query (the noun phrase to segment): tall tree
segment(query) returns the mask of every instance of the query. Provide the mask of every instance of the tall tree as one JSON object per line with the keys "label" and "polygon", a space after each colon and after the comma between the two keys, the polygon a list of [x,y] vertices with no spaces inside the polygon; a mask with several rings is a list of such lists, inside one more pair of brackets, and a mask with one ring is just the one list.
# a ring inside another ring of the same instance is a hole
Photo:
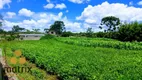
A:
{"label": "tall tree", "polygon": [[41,30],[39,29],[33,29],[34,32],[39,32]]}
{"label": "tall tree", "polygon": [[88,37],[92,37],[93,35],[93,33],[92,28],[88,28],[86,32],[86,36]]}
{"label": "tall tree", "polygon": [[44,29],[45,33],[48,33],[49,29],[46,28]]}
{"label": "tall tree", "polygon": [[63,26],[65,26],[63,21],[55,21],[53,25],[51,25],[49,31],[53,30],[54,32],[55,30],[56,34],[60,35],[64,32],[62,31],[65,31],[65,27]]}
{"label": "tall tree", "polygon": [[26,28],[26,33],[30,33],[31,31],[27,29]]}
{"label": "tall tree", "polygon": [[13,32],[19,32],[25,30],[25,28],[18,27],[20,26],[18,25],[14,25],[12,29]]}
{"label": "tall tree", "polygon": [[126,23],[120,26],[118,33],[120,33],[118,35],[118,39],[122,41],[142,41],[142,23],[137,22],[133,22],[131,23]]}
{"label": "tall tree", "polygon": [[2,27],[3,17],[0,13],[0,27]]}
{"label": "tall tree", "polygon": [[4,38],[6,35],[6,30],[5,32],[2,28],[3,25],[2,24],[4,20],[3,21],[3,17],[0,13],[0,34],[4,34]]}
{"label": "tall tree", "polygon": [[0,29],[0,34],[3,34],[5,31],[2,29]]}
{"label": "tall tree", "polygon": [[[104,17],[101,21],[101,25],[104,25],[108,27],[107,31],[110,32],[116,31],[117,27],[120,23],[120,19],[114,16],[106,16],[108,17]],[[100,28],[102,28],[101,26]]]}

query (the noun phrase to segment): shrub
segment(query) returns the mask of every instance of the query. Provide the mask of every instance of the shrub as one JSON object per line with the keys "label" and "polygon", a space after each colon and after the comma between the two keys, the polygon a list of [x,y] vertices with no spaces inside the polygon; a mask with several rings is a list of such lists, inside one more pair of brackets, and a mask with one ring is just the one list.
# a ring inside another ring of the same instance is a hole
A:
{"label": "shrub", "polygon": [[125,41],[142,41],[142,23],[135,22],[131,23],[128,23],[130,24],[126,23],[120,26],[118,33],[118,40]]}
{"label": "shrub", "polygon": [[5,40],[10,41],[15,40],[16,37],[14,36],[7,36],[6,35]]}
{"label": "shrub", "polygon": [[97,32],[99,33],[95,33],[96,37],[104,37],[105,33],[103,32]]}
{"label": "shrub", "polygon": [[73,35],[72,32],[68,31],[69,32],[63,32],[61,36],[64,37],[68,37]]}
{"label": "shrub", "polygon": [[55,37],[56,36],[48,34],[44,36],[39,39],[42,40],[51,39]]}
{"label": "shrub", "polygon": [[37,79],[43,79],[44,75],[40,70],[36,69],[32,69],[31,72],[32,75],[36,76]]}

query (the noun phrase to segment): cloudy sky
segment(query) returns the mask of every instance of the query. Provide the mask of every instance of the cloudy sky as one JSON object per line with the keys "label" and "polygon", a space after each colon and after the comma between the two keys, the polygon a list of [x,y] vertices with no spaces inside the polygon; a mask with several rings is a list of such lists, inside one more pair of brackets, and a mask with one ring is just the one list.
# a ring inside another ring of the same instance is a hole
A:
{"label": "cloudy sky", "polygon": [[98,25],[99,25],[102,18],[106,16],[115,16],[120,18],[122,22],[123,21],[129,21],[127,22],[134,21],[142,21],[142,1],[138,0],[93,0],[0,0],[0,12],[4,17],[4,23],[3,27],[5,30],[9,30],[11,29],[13,25],[18,25],[21,27],[32,30],[38,28],[42,30],[45,28],[49,28],[51,24],[53,24],[55,20],[60,20],[64,21],[65,25],[67,31],[77,32],[81,32],[86,31],[86,30],[88,27],[92,27],[95,32],[98,31],[99,31]]}

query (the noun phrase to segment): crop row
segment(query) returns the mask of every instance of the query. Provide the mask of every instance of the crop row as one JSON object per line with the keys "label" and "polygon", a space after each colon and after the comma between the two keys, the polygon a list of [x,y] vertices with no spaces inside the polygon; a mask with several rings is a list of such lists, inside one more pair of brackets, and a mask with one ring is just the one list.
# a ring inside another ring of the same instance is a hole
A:
{"label": "crop row", "polygon": [[8,43],[7,46],[13,50],[21,49],[23,54],[30,62],[34,63],[39,67],[45,70],[50,73],[58,75],[61,79],[66,80],[109,80],[117,80],[115,79],[122,80],[138,80],[142,79],[142,64],[141,59],[142,61],[142,56],[141,51],[137,51],[131,50],[132,51],[126,50],[120,50],[108,48],[100,48],[86,47],[82,46],[70,45],[56,41],[52,39],[50,40],[32,41],[12,42]]}
{"label": "crop row", "polygon": [[61,42],[67,43],[68,44],[72,44],[81,46],[90,47],[96,47],[111,48],[119,49],[134,50],[142,50],[142,46],[141,43],[135,42],[136,43],[127,42],[123,42],[112,40],[111,41],[108,39],[100,40],[102,39],[90,39],[82,38],[78,39],[74,38],[57,38],[59,39],[55,39]]}

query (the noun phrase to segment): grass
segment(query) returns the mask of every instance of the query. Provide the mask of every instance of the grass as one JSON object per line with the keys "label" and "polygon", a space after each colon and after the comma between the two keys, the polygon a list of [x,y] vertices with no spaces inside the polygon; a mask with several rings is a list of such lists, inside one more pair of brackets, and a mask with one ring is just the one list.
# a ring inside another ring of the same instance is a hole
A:
{"label": "grass", "polygon": [[[71,39],[73,43],[71,44],[65,44],[67,43],[63,41],[65,40],[70,41],[70,39],[66,38],[58,38],[58,40],[52,39],[36,41],[16,41],[10,42],[6,45],[13,50],[20,49],[21,49],[23,53],[24,56],[31,62],[36,64],[36,66],[52,74],[55,74],[64,80],[138,80],[142,79],[142,50],[138,49],[142,47],[139,43],[129,43],[131,46],[131,44],[137,46],[137,48],[127,48],[127,50],[124,48],[118,48],[112,47],[116,45],[119,47],[120,46],[124,46],[125,43],[113,40],[103,39],[87,39],[81,38],[83,39],[77,39],[75,38]],[[91,44],[95,42],[99,43],[100,45],[103,41],[104,42],[102,46],[98,46],[94,47],[90,46],[85,46],[85,47],[81,45],[79,47],[76,41],[79,42],[82,40],[84,40],[83,44],[87,44],[85,43],[87,42]],[[110,44],[111,46],[111,43],[115,43],[110,48],[106,47],[106,45]],[[119,43],[123,43],[119,45],[116,44]],[[1,46],[3,45],[2,43]]]}
{"label": "grass", "polygon": [[[7,54],[6,59],[9,67],[13,67],[13,68],[18,66],[19,67],[32,67],[31,72],[21,72],[17,73],[16,71],[15,75],[16,74],[18,79],[21,80],[38,80],[36,79],[41,80],[57,80],[57,76],[55,75],[51,75],[47,74],[47,72],[37,67],[36,66],[36,65],[28,61],[25,62],[27,63],[23,65],[16,63],[18,64],[11,64],[10,60],[12,57],[16,57],[11,49],[12,48],[6,48]],[[10,73],[7,75],[12,76],[14,75]]]}
{"label": "grass", "polygon": [[90,47],[96,47],[111,48],[119,49],[132,50],[142,50],[142,48],[141,43],[137,42],[132,42],[134,43],[128,42],[122,42],[115,40],[103,38],[56,38],[56,40],[64,43],[77,45],[81,46]]}

